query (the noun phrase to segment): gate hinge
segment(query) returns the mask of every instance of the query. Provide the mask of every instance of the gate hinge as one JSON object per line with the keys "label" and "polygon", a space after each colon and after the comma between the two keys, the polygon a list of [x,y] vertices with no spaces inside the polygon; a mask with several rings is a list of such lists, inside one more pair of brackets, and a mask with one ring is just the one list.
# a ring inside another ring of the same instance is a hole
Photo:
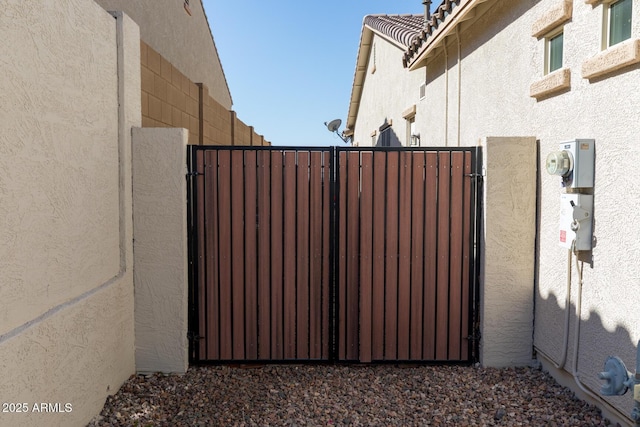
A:
{"label": "gate hinge", "polygon": [[470,173],[468,174],[464,174],[465,177],[470,177],[474,179],[482,180],[483,179],[483,175],[478,173]]}
{"label": "gate hinge", "polygon": [[475,331],[474,333],[467,336],[467,340],[468,340],[471,342],[477,342],[481,340],[481,335],[480,331]]}
{"label": "gate hinge", "polygon": [[186,178],[202,175],[204,175],[205,174],[197,171],[191,171],[186,174]]}
{"label": "gate hinge", "polygon": [[187,333],[187,337],[189,341],[199,341],[200,339],[204,339],[205,337],[199,335],[192,331],[188,331]]}

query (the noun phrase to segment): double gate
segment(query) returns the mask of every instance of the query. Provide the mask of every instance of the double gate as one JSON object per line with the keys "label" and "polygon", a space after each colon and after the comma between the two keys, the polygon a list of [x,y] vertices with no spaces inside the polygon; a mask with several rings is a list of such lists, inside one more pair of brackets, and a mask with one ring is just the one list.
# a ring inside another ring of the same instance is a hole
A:
{"label": "double gate", "polygon": [[190,354],[192,361],[240,362],[257,361],[337,361],[372,362],[395,361],[438,362],[470,362],[477,358],[476,310],[477,304],[477,233],[479,182],[478,149],[406,149],[227,147],[191,146],[189,158],[190,302]]}

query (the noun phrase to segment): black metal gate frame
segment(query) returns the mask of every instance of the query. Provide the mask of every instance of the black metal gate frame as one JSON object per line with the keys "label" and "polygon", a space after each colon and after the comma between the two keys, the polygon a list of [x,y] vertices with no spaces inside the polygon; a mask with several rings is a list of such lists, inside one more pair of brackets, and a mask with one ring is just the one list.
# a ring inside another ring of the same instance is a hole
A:
{"label": "black metal gate frame", "polygon": [[[190,364],[212,363],[219,364],[237,363],[246,361],[225,361],[207,362],[199,359],[199,331],[198,288],[199,271],[197,215],[198,209],[198,184],[195,178],[202,174],[195,170],[197,164],[196,157],[198,151],[215,150],[288,151],[330,151],[330,233],[335,237],[329,249],[330,299],[329,315],[330,329],[330,358],[327,362],[338,362],[336,339],[338,332],[337,310],[340,303],[337,299],[338,264],[337,259],[339,240],[338,231],[340,180],[337,159],[340,152],[413,151],[459,151],[470,152],[472,157],[471,190],[471,206],[472,214],[471,223],[470,268],[471,298],[469,318],[471,335],[467,337],[470,345],[470,364],[479,361],[479,345],[481,337],[479,322],[480,239],[482,214],[483,177],[482,172],[482,147],[477,146],[469,147],[343,147],[267,146],[210,146],[188,145],[187,150],[187,169],[186,180],[187,190],[188,270],[188,324],[189,358]],[[298,360],[271,361],[271,362],[300,364],[306,362]],[[306,361],[314,363],[318,361]]]}

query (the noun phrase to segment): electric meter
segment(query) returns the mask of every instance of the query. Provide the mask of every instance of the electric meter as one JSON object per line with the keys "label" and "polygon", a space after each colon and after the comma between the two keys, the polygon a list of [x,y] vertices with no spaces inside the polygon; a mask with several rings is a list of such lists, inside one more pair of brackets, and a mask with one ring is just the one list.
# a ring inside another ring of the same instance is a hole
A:
{"label": "electric meter", "polygon": [[594,184],[595,154],[594,143],[594,139],[575,139],[575,140],[564,142],[559,145],[559,151],[552,152],[547,156],[546,163],[547,172],[552,175],[556,175],[562,177],[562,186],[568,189],[581,189],[592,188]]}
{"label": "electric meter", "polygon": [[546,169],[548,173],[552,175],[565,176],[571,172],[573,168],[573,159],[572,154],[565,150],[560,151],[555,151],[548,154],[546,161]]}

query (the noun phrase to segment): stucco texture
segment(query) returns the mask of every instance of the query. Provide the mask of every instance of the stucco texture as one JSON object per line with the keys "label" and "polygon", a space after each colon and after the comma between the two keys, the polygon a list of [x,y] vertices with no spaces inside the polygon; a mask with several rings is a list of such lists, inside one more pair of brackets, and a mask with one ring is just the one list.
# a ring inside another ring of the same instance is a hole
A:
{"label": "stucco texture", "polygon": [[[640,132],[640,97],[628,95],[637,91],[640,78],[640,68],[635,64],[591,80],[581,78],[582,64],[601,52],[601,31],[605,2],[590,4],[574,0],[571,20],[564,25],[564,67],[571,71],[571,84],[569,89],[540,100],[530,97],[530,85],[544,77],[544,40],[531,36],[533,23],[563,0],[494,0],[485,14],[464,23],[460,31],[460,63],[455,35],[449,38],[447,62],[442,47],[427,65],[427,99],[417,106],[417,130],[435,142],[437,136],[446,134],[450,143],[459,139],[461,145],[475,145],[486,136],[532,135],[539,139],[540,159],[537,167],[544,172],[544,161],[548,153],[558,149],[559,143],[576,138],[593,138],[596,142],[596,154],[594,198],[594,234],[597,242],[591,254],[593,263],[584,265],[579,352],[574,347],[578,273],[574,262],[572,273],[572,293],[570,307],[564,307],[567,267],[567,250],[558,246],[560,179],[542,172],[539,179],[537,286],[535,290],[535,348],[557,362],[563,350],[563,327],[565,309],[572,310],[567,369],[570,373],[578,356],[577,372],[583,383],[597,393],[601,384],[597,376],[606,358],[613,354],[620,356],[630,368],[634,366],[636,344],[640,336],[640,313],[635,307],[634,295],[640,280],[640,265],[634,261],[640,257],[640,216],[634,214],[640,204],[640,188],[632,182],[640,162],[640,145],[636,139]],[[606,399],[624,413],[628,413],[632,401],[628,396]],[[640,8],[633,7],[632,39],[640,36]],[[502,218],[486,213],[487,229]],[[523,222],[523,229],[528,233],[536,224]],[[522,199],[514,194],[513,203]]]}
{"label": "stucco texture", "polygon": [[186,153],[188,133],[185,129],[142,128],[133,130],[133,157],[134,173],[133,188],[134,208],[135,308],[136,330],[136,367],[138,372],[148,372],[185,373],[188,366],[188,260],[187,256]]}
{"label": "stucco texture", "polygon": [[[84,426],[101,408],[107,395],[115,392],[134,370],[133,292],[130,172],[130,128],[127,123],[140,123],[139,54],[139,33],[136,26],[124,16],[117,20],[93,2],[81,0],[40,1],[26,2],[10,0],[3,3],[0,19],[0,99],[0,225],[0,347],[0,394],[3,402],[28,403],[29,414],[1,415],[0,425]],[[38,403],[71,404],[71,412],[37,415],[31,405]]]}
{"label": "stucco texture", "polygon": [[533,310],[534,292],[533,286],[535,259],[535,228],[531,227],[536,218],[536,160],[537,150],[536,141],[534,137],[504,138],[490,137],[483,140],[484,167],[485,175],[483,211],[484,223],[480,245],[482,261],[480,303],[481,307],[481,330],[482,334],[480,360],[483,365],[497,367],[529,365],[532,359]]}
{"label": "stucco texture", "polygon": [[212,35],[200,0],[191,0],[189,4],[191,15],[186,12],[183,0],[94,0],[107,10],[122,10],[134,20],[140,27],[141,39],[171,63],[190,80],[195,83],[202,83],[206,85],[211,96],[228,110],[232,109],[232,99]]}
{"label": "stucco texture", "polygon": [[[376,132],[376,143],[380,128],[385,122],[392,122],[392,128],[394,145],[407,145],[407,123],[401,114],[419,101],[419,86],[424,80],[424,70],[413,73],[406,73],[402,65],[402,55],[404,51],[374,33],[370,52],[364,86],[362,90],[358,115],[354,130],[353,142],[361,146],[373,146],[371,133]],[[371,31],[367,29],[363,31]]]}

